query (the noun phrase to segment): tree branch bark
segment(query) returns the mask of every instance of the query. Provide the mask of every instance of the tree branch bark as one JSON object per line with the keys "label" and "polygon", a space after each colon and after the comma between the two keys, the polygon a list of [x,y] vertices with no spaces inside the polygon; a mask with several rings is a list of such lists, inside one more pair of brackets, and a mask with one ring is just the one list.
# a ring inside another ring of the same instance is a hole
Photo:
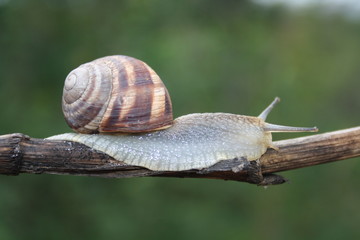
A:
{"label": "tree branch bark", "polygon": [[209,168],[172,172],[152,171],[142,167],[125,164],[79,143],[64,141],[54,141],[32,138],[19,133],[4,135],[0,136],[0,174],[11,175],[17,175],[21,173],[50,174],[65,174],[117,178],[152,176],[173,177],[209,178],[240,181],[264,185],[284,183],[285,179],[273,173],[341,160],[352,158],[360,156],[360,127],[352,128],[333,132],[274,142],[280,151],[270,149],[257,161],[249,162],[245,159],[233,159],[225,160]]}

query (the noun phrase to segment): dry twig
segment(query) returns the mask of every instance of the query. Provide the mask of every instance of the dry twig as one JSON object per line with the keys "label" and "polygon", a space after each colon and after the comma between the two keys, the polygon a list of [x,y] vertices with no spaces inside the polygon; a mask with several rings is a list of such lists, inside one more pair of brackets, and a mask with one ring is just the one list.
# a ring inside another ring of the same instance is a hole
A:
{"label": "dry twig", "polygon": [[22,173],[29,173],[66,174],[117,178],[150,176],[207,178],[242,181],[261,185],[276,184],[286,181],[281,177],[272,173],[352,158],[360,156],[360,127],[347,129],[328,133],[274,142],[279,147],[279,151],[270,149],[257,161],[249,162],[244,159],[236,159],[226,160],[209,168],[198,170],[192,170],[173,172],[152,171],[141,167],[129,165],[113,159],[107,155],[78,143],[62,141],[54,141],[30,138],[25,135],[17,133],[0,136],[0,174],[15,175]]}

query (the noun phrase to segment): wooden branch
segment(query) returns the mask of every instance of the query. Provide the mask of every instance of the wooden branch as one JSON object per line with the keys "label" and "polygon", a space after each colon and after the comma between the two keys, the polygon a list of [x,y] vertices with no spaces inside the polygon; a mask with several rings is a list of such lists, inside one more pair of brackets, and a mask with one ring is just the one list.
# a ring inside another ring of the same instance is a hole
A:
{"label": "wooden branch", "polygon": [[171,172],[152,171],[142,167],[129,165],[113,159],[107,155],[75,142],[63,141],[54,141],[30,138],[25,135],[17,133],[0,136],[0,174],[11,175],[17,175],[21,173],[27,173],[66,174],[117,178],[150,176],[207,178],[242,181],[261,185],[278,184],[286,181],[281,177],[272,173],[352,158],[360,156],[360,127],[343,130],[299,138],[280,141],[273,143],[281,150],[277,151],[270,149],[257,161],[249,162],[245,159],[235,159],[225,160],[206,169]]}

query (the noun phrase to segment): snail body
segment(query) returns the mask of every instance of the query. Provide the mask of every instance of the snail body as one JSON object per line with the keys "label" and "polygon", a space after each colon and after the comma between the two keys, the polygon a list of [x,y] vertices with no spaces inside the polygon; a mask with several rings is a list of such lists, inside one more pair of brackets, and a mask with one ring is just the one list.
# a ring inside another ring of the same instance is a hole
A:
{"label": "snail body", "polygon": [[[58,140],[65,140],[78,142],[103,152],[120,161],[133,165],[141,166],[156,171],[176,171],[207,168],[223,160],[243,157],[250,161],[259,159],[265,153],[268,148],[276,148],[272,143],[271,132],[289,132],[316,131],[316,128],[306,128],[292,127],[270,124],[265,122],[266,118],[279,99],[277,98],[257,117],[246,116],[227,113],[196,113],[182,116],[172,121],[170,98],[166,89],[155,73],[142,78],[146,83],[146,88],[150,88],[149,99],[156,99],[155,107],[150,107],[150,110],[145,110],[146,119],[150,122],[152,116],[165,118],[165,124],[156,123],[150,129],[138,130],[143,127],[136,126],[132,131],[133,126],[129,126],[130,130],[124,131],[116,129],[110,134],[106,127],[96,128],[96,124],[101,125],[103,119],[111,118],[126,121],[125,125],[136,125],[132,115],[130,124],[126,122],[127,116],[121,111],[130,112],[129,108],[125,111],[121,106],[115,112],[113,106],[110,113],[120,113],[121,117],[103,114],[103,118],[96,114],[96,122],[90,119],[86,120],[85,128],[73,120],[67,121],[71,127],[81,133],[67,133],[50,137],[49,139]],[[112,66],[104,76],[110,76],[118,82],[120,74],[112,73],[117,72],[125,67],[113,63],[115,58],[123,63],[131,57],[121,56],[112,56],[101,59],[111,58],[111,62],[106,62],[104,69],[108,65]],[[70,89],[67,85],[76,86],[84,86],[73,79],[80,80],[84,77],[74,76],[72,71],[65,82],[64,95],[66,99],[66,92]],[[75,114],[71,115],[71,109],[63,103],[63,107],[65,116],[85,115],[89,110],[81,112],[77,105]],[[105,103],[114,106],[120,103],[126,103],[126,94],[121,97],[116,96],[102,97],[110,99],[117,99],[118,103]],[[113,93],[121,88],[112,86],[102,92]],[[146,107],[140,104],[138,108],[145,108],[153,105],[147,103]],[[88,95],[89,90],[81,90],[84,95]],[[81,99],[80,94],[70,94],[70,96],[76,96]],[[136,105],[137,100],[131,100],[132,105]],[[133,74],[128,72],[122,76],[130,76]],[[108,111],[106,109],[96,111],[99,113]],[[162,90],[157,91],[155,87],[160,87]],[[120,128],[126,128],[122,122]],[[136,113],[141,117],[145,114]],[[100,134],[85,134],[98,132]],[[69,102],[75,103],[74,98]],[[83,98],[84,103],[90,104]],[[103,99],[98,96],[94,99]],[[130,72],[135,68],[130,67]],[[91,75],[86,72],[85,76]],[[79,119],[88,118],[83,116]],[[147,67],[146,71],[151,72]],[[156,86],[152,86],[154,81]],[[136,91],[136,86],[132,91]],[[97,75],[93,74],[93,78]],[[70,84],[65,83],[70,81]]]}

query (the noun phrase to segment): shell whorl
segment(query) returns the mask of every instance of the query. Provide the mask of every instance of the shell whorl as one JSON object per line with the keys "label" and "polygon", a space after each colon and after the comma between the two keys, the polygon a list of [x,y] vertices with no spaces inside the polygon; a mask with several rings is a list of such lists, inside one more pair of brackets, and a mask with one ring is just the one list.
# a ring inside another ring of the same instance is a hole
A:
{"label": "shell whorl", "polygon": [[127,56],[117,55],[100,58],[88,63],[82,65],[70,72],[65,81],[62,105],[63,111],[66,121],[71,128],[80,133],[113,132],[145,132],[167,127],[171,125],[173,120],[172,113],[172,107],[170,97],[165,86],[157,74],[145,63],[137,59]]}

